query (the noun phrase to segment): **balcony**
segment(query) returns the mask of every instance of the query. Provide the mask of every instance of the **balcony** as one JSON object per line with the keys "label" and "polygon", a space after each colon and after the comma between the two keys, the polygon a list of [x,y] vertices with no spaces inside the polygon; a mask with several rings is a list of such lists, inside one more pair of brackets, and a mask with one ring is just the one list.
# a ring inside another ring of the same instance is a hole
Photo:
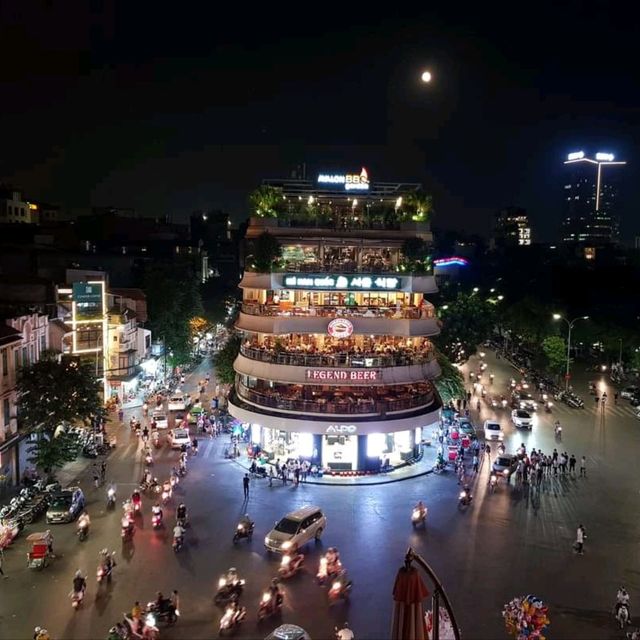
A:
{"label": "balcony", "polygon": [[396,396],[388,396],[355,398],[352,396],[340,398],[335,395],[329,395],[311,400],[305,399],[283,397],[276,393],[269,393],[248,388],[238,380],[236,386],[236,392],[239,399],[257,407],[262,407],[283,412],[316,416],[346,417],[355,416],[377,418],[393,415],[428,407],[434,404],[436,397],[433,391],[411,395],[407,393]]}
{"label": "balcony", "polygon": [[430,303],[419,307],[406,306],[399,308],[395,306],[388,307],[382,306],[336,306],[332,305],[322,306],[315,305],[304,307],[293,307],[287,308],[277,304],[263,304],[251,302],[246,302],[241,305],[241,311],[246,314],[263,316],[298,317],[320,317],[333,319],[337,317],[352,318],[356,317],[369,318],[412,319],[431,319],[436,317],[435,308]]}

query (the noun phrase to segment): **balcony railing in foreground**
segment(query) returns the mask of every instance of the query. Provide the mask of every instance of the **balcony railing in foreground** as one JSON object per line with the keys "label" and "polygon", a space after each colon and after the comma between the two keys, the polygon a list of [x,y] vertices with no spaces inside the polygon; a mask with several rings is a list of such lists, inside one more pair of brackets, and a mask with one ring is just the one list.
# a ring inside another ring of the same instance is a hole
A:
{"label": "balcony railing in foreground", "polygon": [[265,304],[246,302],[241,305],[241,311],[247,315],[276,316],[289,317],[293,316],[308,317],[354,317],[400,319],[428,319],[436,317],[434,308],[431,304],[420,307],[385,307],[343,306],[323,306],[315,305],[307,307],[285,307],[275,304]]}

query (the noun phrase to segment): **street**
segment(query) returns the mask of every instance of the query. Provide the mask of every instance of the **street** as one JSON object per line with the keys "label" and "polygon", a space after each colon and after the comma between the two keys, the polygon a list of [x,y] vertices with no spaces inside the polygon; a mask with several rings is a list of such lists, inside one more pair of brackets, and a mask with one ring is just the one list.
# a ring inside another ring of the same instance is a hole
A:
{"label": "street", "polygon": [[[150,527],[151,500],[143,498],[144,512],[131,545],[121,544],[119,503],[138,485],[143,469],[139,443],[127,424],[118,428],[118,447],[108,458],[107,479],[118,483],[118,506],[114,512],[106,512],[106,488],[93,489],[88,472],[82,479],[92,523],[88,539],[81,543],[75,535],[75,524],[45,526],[44,520],[29,526],[5,553],[6,580],[0,580],[0,638],[31,638],[35,625],[47,627],[53,639],[105,638],[109,629],[138,599],[144,606],[160,589],[167,597],[174,588],[180,592],[180,619],[175,628],[161,628],[160,638],[209,638],[216,635],[221,611],[213,603],[218,577],[232,565],[248,583],[240,602],[248,608],[247,618],[235,633],[235,638],[263,638],[281,622],[279,618],[257,623],[256,613],[260,594],[277,573],[278,557],[267,555],[262,540],[276,519],[305,504],[319,505],[329,520],[321,545],[307,544],[305,570],[284,583],[285,603],[281,619],[304,627],[314,639],[330,639],[334,626],[348,620],[358,639],[389,637],[393,581],[409,544],[424,556],[438,574],[452,602],[465,638],[494,639],[506,636],[500,610],[513,596],[533,593],[548,605],[551,622],[548,635],[554,638],[622,638],[611,617],[617,587],[624,584],[630,593],[632,621],[640,600],[640,575],[638,571],[638,491],[633,473],[640,444],[640,426],[626,400],[613,404],[613,388],[608,387],[609,403],[602,412],[587,392],[587,382],[597,374],[582,373],[576,364],[573,385],[585,401],[585,409],[571,409],[555,401],[552,415],[539,411],[539,423],[530,431],[517,431],[510,422],[510,410],[490,411],[484,402],[479,419],[473,397],[471,415],[480,433],[483,419],[498,416],[505,430],[507,452],[514,452],[521,442],[550,454],[554,448],[587,458],[587,478],[554,477],[537,489],[500,482],[494,494],[487,492],[488,464],[480,468],[471,506],[465,511],[457,510],[458,483],[452,471],[378,486],[275,485],[270,488],[267,480],[252,480],[247,504],[243,502],[242,466],[222,456],[229,437],[201,438],[198,456],[189,458],[187,476],[181,481],[165,514],[165,529],[155,533]],[[329,546],[337,546],[354,585],[351,601],[328,607],[326,589],[314,583],[320,555]],[[42,573],[26,568],[27,533],[51,528],[57,557]],[[170,548],[175,506],[183,500],[189,508],[190,522],[184,548],[176,555]],[[105,547],[118,553],[113,583],[98,593],[95,577],[99,551]],[[487,352],[488,372],[496,374],[492,387],[507,395],[507,382],[516,372]],[[74,613],[68,596],[76,569],[89,576],[84,606]],[[166,447],[154,451],[154,473],[161,482],[177,462],[178,453]],[[233,545],[232,538],[238,518],[246,511],[256,522],[254,539]],[[429,508],[426,529],[411,529],[411,507],[421,498]],[[584,557],[571,552],[577,525],[583,523],[587,533]],[[206,370],[203,366],[188,376],[185,389],[191,392]],[[563,425],[562,442],[557,441],[552,430],[556,419]]]}

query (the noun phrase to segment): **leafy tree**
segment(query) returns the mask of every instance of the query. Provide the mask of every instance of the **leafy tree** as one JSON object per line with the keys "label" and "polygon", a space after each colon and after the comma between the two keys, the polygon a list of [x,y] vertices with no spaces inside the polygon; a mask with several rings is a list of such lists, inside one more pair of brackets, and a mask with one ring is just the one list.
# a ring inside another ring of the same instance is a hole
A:
{"label": "leafy tree", "polygon": [[437,360],[441,370],[441,374],[435,381],[435,385],[442,400],[445,405],[452,401],[464,397],[465,393],[464,380],[462,375],[456,366],[441,352],[437,352]]}
{"label": "leafy tree", "polygon": [[530,297],[526,297],[509,306],[505,311],[504,316],[504,324],[510,328],[516,335],[521,337],[524,341],[535,345],[539,345],[545,336],[549,334],[551,323],[552,325],[552,308]]}
{"label": "leafy tree", "polygon": [[477,346],[486,340],[491,335],[495,322],[495,306],[475,294],[459,293],[456,299],[440,308],[440,314],[443,324],[440,335],[435,339],[435,343],[443,354],[454,363],[460,363],[465,361],[476,352]]}
{"label": "leafy tree", "polygon": [[37,439],[29,451],[31,461],[48,474],[66,463],[75,459],[77,452],[73,436],[59,430],[60,425],[80,422],[89,423],[93,417],[103,415],[103,410],[99,392],[100,386],[94,375],[92,365],[81,363],[78,358],[63,357],[59,362],[53,354],[45,353],[41,360],[22,370],[17,384],[18,404],[22,432],[37,434]]}
{"label": "leafy tree", "polygon": [[271,271],[274,261],[282,255],[282,248],[278,240],[271,233],[265,232],[256,238],[253,244],[253,252],[250,258],[249,262],[253,269],[260,273],[267,273]]}
{"label": "leafy tree", "polygon": [[403,207],[408,213],[411,220],[418,222],[426,222],[433,212],[432,196],[421,193],[415,193],[407,196]]}
{"label": "leafy tree", "polygon": [[249,198],[252,212],[259,217],[269,217],[274,218],[278,217],[278,213],[282,210],[283,198],[282,189],[267,185],[262,185],[250,194]]}
{"label": "leafy tree", "polygon": [[217,378],[224,384],[232,384],[235,380],[235,371],[233,367],[233,363],[239,354],[241,341],[239,336],[233,335],[227,342],[221,350],[214,356],[214,364]]}
{"label": "leafy tree", "polygon": [[199,283],[195,271],[189,262],[183,264],[167,263],[156,263],[148,269],[145,275],[145,289],[152,332],[156,336],[164,341],[167,352],[173,352],[172,364],[177,365],[189,360],[193,344],[190,324],[191,318],[204,315]]}
{"label": "leafy tree", "polygon": [[428,253],[429,247],[425,241],[416,236],[405,240],[402,246],[402,254],[404,257],[407,270],[417,273],[422,273],[430,270],[431,266],[430,257]]}
{"label": "leafy tree", "polygon": [[560,373],[565,369],[567,357],[565,339],[559,336],[549,336],[542,341],[542,349],[547,361],[547,365],[550,370],[555,373]]}

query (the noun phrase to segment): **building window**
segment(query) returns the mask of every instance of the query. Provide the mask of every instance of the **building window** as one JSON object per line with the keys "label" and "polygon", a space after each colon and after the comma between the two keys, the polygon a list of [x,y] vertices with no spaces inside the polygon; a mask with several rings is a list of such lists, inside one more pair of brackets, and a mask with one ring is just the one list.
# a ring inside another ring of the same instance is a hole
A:
{"label": "building window", "polygon": [[11,415],[10,414],[10,403],[9,399],[3,399],[3,415],[4,427],[6,428],[10,426]]}
{"label": "building window", "polygon": [[3,376],[8,376],[8,353],[6,349],[2,351],[2,362]]}
{"label": "building window", "polygon": [[20,368],[20,351],[21,350],[17,349],[14,352],[14,361],[16,373]]}
{"label": "building window", "polygon": [[40,353],[41,353],[46,350],[46,337],[44,334],[40,336]]}
{"label": "building window", "polygon": [[26,346],[25,346],[23,347],[22,348],[22,362],[24,367],[28,367],[29,365],[29,357],[28,350]]}

